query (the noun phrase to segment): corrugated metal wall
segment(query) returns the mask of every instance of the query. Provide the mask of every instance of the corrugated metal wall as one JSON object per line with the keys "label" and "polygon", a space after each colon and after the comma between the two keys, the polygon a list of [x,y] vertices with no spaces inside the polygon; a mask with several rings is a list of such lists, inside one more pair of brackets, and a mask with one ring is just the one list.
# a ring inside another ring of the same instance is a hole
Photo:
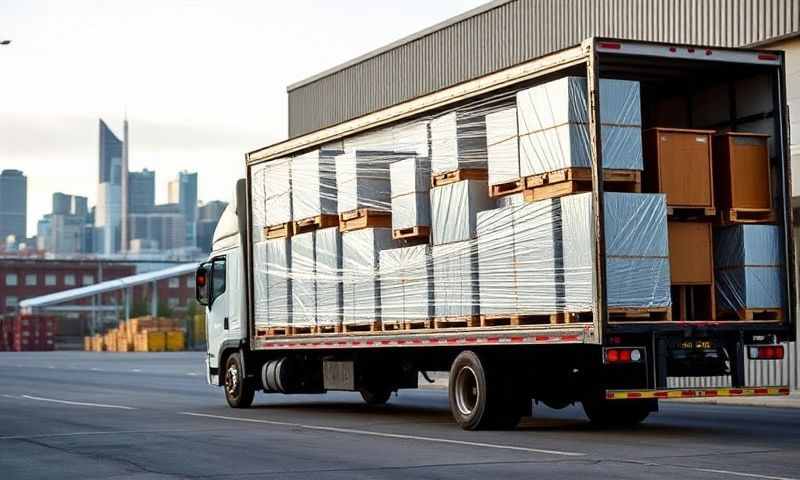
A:
{"label": "corrugated metal wall", "polygon": [[443,28],[324,77],[296,87],[289,92],[289,136],[293,137],[335,124],[574,45],[590,36],[607,36],[646,40],[728,46],[741,46],[800,31],[800,0],[517,0],[499,3],[496,7]]}

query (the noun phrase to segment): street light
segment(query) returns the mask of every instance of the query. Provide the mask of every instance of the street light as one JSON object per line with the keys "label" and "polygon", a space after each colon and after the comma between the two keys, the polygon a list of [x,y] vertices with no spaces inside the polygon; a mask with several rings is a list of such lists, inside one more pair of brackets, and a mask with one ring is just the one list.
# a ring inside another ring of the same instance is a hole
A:
{"label": "street light", "polygon": [[0,45],[9,45],[11,42],[11,40],[2,40],[1,42],[0,40]]}

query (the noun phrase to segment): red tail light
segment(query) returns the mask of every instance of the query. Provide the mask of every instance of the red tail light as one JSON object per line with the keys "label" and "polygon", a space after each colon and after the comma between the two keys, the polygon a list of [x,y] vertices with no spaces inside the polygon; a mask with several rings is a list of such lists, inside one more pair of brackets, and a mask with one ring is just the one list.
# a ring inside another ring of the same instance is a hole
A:
{"label": "red tail light", "polygon": [[205,286],[206,282],[206,278],[204,274],[197,274],[196,277],[196,283],[198,287],[202,287]]}
{"label": "red tail light", "polygon": [[784,349],[782,345],[767,345],[763,346],[752,346],[748,348],[748,355],[750,359],[757,360],[782,360],[784,357]]}
{"label": "red tail light", "polygon": [[759,54],[757,58],[760,60],[770,61],[774,61],[778,60],[778,56],[774,54],[763,53]]}
{"label": "red tail light", "polygon": [[609,348],[605,350],[605,363],[610,364],[621,364],[638,363],[642,361],[643,351],[638,348]]}

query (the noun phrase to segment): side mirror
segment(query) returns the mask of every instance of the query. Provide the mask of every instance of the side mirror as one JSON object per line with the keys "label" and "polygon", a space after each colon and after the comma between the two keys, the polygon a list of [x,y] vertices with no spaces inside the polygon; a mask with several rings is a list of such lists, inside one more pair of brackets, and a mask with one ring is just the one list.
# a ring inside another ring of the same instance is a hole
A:
{"label": "side mirror", "polygon": [[210,264],[204,263],[196,270],[196,300],[202,305],[207,306],[211,303],[210,292],[211,291],[210,284]]}

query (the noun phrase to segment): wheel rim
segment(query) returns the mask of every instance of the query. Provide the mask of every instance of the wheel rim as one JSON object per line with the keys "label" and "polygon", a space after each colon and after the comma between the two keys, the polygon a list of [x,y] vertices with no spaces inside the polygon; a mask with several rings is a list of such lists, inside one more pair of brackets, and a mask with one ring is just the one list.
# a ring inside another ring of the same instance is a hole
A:
{"label": "wheel rim", "polygon": [[461,414],[467,416],[472,414],[478,402],[480,391],[477,376],[474,370],[470,367],[463,367],[458,373],[455,380],[455,394],[456,406]]}
{"label": "wheel rim", "polygon": [[238,396],[239,384],[239,374],[238,367],[234,364],[229,366],[226,372],[225,381],[226,392],[227,392],[229,396],[234,398]]}

